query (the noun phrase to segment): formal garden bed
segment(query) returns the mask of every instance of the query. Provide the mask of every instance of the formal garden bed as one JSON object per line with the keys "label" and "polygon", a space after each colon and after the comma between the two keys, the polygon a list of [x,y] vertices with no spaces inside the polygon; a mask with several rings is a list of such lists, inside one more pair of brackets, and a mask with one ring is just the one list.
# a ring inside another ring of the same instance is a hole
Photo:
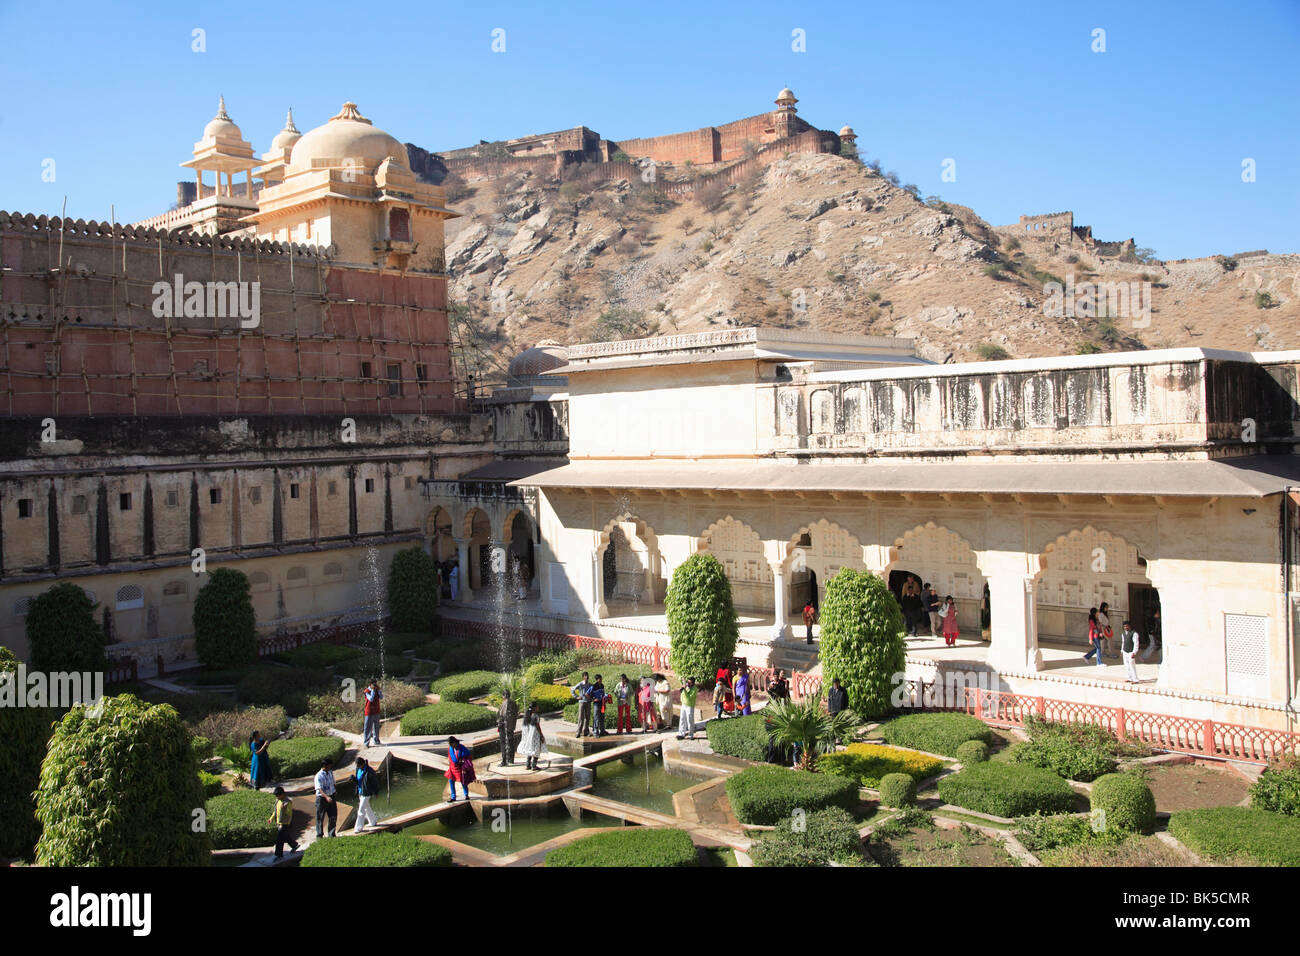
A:
{"label": "formal garden bed", "polygon": [[1168,825],[1169,833],[1205,860],[1230,865],[1300,866],[1300,817],[1261,809],[1242,807],[1215,807],[1177,811],[1171,815]]}
{"label": "formal garden bed", "polygon": [[913,809],[901,811],[873,828],[865,847],[866,852],[871,861],[881,866],[1009,867],[1020,865],[999,838],[965,824],[949,827],[939,824],[926,812]]}
{"label": "formal garden bed", "polygon": [[471,704],[451,702],[440,702],[416,708],[403,715],[401,722],[401,736],[438,736],[468,733],[496,726],[496,715],[486,708]]}
{"label": "formal garden bed", "polygon": [[1237,805],[1247,798],[1250,788],[1250,782],[1227,768],[1186,763],[1157,765],[1146,768],[1147,782],[1155,797],[1157,809],[1164,812],[1212,807]]}
{"label": "formal garden bed", "polygon": [[700,865],[700,856],[687,831],[678,829],[636,827],[603,832],[578,839],[549,853],[545,861],[545,867],[691,867]]}
{"label": "formal garden bed", "polygon": [[453,853],[444,846],[412,836],[400,834],[377,833],[314,841],[306,850],[299,865],[303,867],[339,867],[343,868],[366,867],[449,867],[453,865]]}

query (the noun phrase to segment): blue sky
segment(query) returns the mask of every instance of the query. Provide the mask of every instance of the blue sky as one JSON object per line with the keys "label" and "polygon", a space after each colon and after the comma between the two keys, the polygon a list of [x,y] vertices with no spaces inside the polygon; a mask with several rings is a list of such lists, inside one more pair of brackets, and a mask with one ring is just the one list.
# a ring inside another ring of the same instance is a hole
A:
{"label": "blue sky", "polygon": [[[765,111],[783,84],[796,90],[801,117],[824,129],[853,125],[863,152],[929,193],[968,205],[994,224],[1012,223],[1019,214],[1070,210],[1101,239],[1135,238],[1167,259],[1249,250],[1300,251],[1300,1],[1125,3],[765,3],[563,4],[256,4],[250,7],[149,3],[0,3],[0,209],[57,214],[65,197],[72,217],[131,221],[166,209],[186,171],[180,169],[224,92],[230,113],[261,154],[291,106],[302,131],[327,120],[345,99],[398,138],[436,150],[585,124],[612,140],[687,130]],[[493,29],[505,29],[505,53],[491,52]],[[206,30],[206,53],[191,50],[194,29]],[[794,29],[806,31],[806,53],[791,50]],[[55,159],[55,182],[42,182],[43,160]],[[1256,182],[1241,181],[1245,158],[1255,161]],[[956,182],[940,180],[947,158],[955,160]],[[1105,30],[1105,53],[1092,52],[1096,28]]]}

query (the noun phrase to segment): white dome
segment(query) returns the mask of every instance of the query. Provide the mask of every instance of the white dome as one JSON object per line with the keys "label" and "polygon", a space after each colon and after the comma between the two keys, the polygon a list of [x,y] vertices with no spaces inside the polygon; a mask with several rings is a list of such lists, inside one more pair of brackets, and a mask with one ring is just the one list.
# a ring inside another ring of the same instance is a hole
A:
{"label": "white dome", "polygon": [[303,135],[294,124],[291,108],[287,115],[286,126],[272,139],[271,150],[276,152],[293,146]]}
{"label": "white dome", "polygon": [[301,136],[294,144],[289,163],[295,168],[310,167],[319,162],[329,166],[361,165],[367,169],[375,169],[388,157],[394,157],[404,166],[409,166],[409,157],[405,146],[389,134],[373,126],[370,120],[360,114],[355,103],[348,102],[343,105],[341,112],[326,123]]}
{"label": "white dome", "polygon": [[219,107],[217,115],[204,127],[203,139],[211,139],[219,138],[243,140],[242,133],[240,129],[227,114],[223,95],[219,99]]}

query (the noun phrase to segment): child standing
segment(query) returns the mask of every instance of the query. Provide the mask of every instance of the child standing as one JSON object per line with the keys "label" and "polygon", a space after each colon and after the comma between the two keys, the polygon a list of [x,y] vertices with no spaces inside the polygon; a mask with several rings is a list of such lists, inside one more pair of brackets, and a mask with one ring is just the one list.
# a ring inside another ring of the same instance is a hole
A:
{"label": "child standing", "polygon": [[292,803],[282,786],[277,786],[274,791],[275,802],[272,815],[268,821],[276,825],[276,839],[274,853],[276,859],[282,859],[284,845],[288,842],[291,852],[298,852],[299,844],[291,838],[290,833],[292,828],[293,808]]}
{"label": "child standing", "polygon": [[942,631],[946,646],[955,646],[959,633],[955,603],[953,596],[948,595],[940,612],[942,620]]}

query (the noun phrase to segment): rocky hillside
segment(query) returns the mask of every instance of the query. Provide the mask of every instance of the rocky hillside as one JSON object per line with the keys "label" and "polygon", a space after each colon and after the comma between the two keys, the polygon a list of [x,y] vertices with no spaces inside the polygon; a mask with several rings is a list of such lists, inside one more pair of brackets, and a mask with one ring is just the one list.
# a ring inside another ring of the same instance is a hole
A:
{"label": "rocky hillside", "polygon": [[[748,325],[913,337],[922,356],[938,361],[1037,356],[1084,351],[1193,345],[1252,350],[1300,347],[1300,255],[1251,254],[1175,263],[1123,261],[1077,239],[1067,243],[1018,238],[1011,230],[996,230],[969,209],[932,200],[929,205],[855,162],[831,155],[801,154],[782,159],[732,186],[704,188],[674,199],[636,179],[609,182],[592,175],[598,167],[577,167],[566,182],[524,171],[495,176],[487,169],[449,182],[450,204],[464,215],[448,224],[448,255],[454,298],[481,346],[494,354],[496,367],[517,351],[544,339],[571,342]],[[1151,314],[1054,315],[1048,282],[1149,283]]]}

